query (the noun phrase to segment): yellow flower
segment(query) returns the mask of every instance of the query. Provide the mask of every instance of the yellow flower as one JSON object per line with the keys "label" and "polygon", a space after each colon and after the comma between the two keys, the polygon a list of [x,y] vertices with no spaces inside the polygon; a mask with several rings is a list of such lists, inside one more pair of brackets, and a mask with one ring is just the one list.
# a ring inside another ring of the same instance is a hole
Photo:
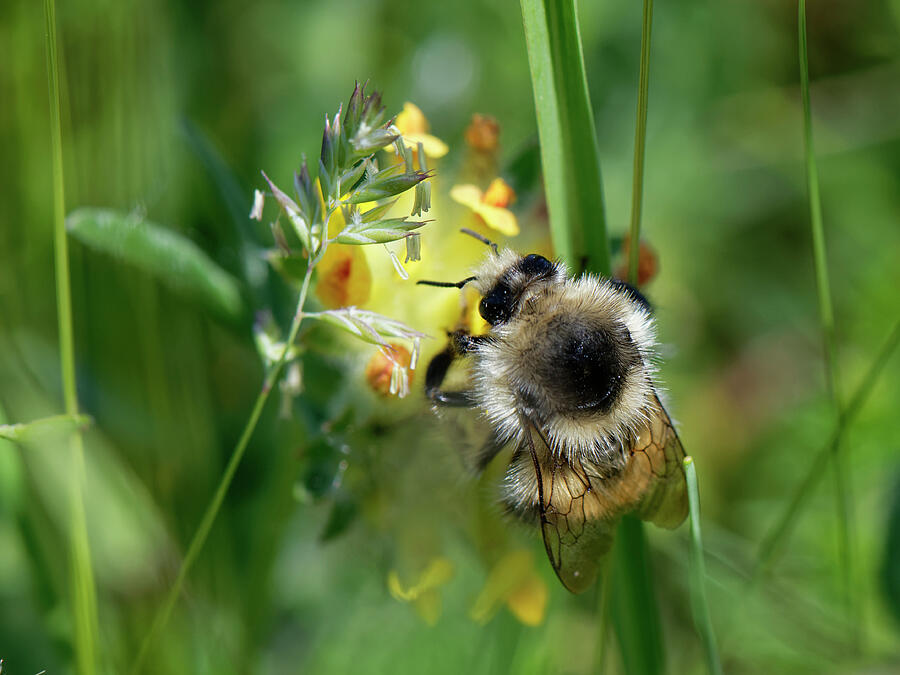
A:
{"label": "yellow flower", "polygon": [[506,207],[514,201],[516,196],[511,187],[501,178],[495,178],[485,192],[474,185],[466,184],[454,186],[451,190],[450,195],[453,200],[469,208],[489,227],[498,231],[506,236],[514,236],[519,234],[519,226],[515,215]]}
{"label": "yellow flower", "polygon": [[[336,309],[341,307],[366,305],[370,297],[372,284],[372,275],[362,246],[330,244],[316,268],[317,278],[315,290],[316,295],[327,309]],[[334,238],[345,226],[342,212],[337,209],[330,220],[328,236]]]}
{"label": "yellow flower", "polygon": [[421,109],[412,103],[406,102],[402,111],[396,116],[394,124],[402,135],[405,143],[410,146],[412,150],[416,151],[418,143],[422,142],[426,157],[439,158],[447,154],[449,148],[442,140],[428,133],[429,125]]}
{"label": "yellow flower", "polygon": [[413,584],[405,589],[399,578],[399,574],[393,569],[388,575],[388,588],[392,596],[399,601],[412,603],[422,619],[431,626],[435,625],[441,613],[441,597],[437,589],[448,582],[454,575],[453,565],[447,558],[435,557],[429,564]]}
{"label": "yellow flower", "polygon": [[329,247],[316,269],[318,274],[315,293],[325,307],[329,309],[351,306],[362,306],[367,302],[370,296],[372,279],[365,255],[360,246],[342,246],[334,245]]}
{"label": "yellow flower", "polygon": [[484,587],[470,610],[470,617],[478,623],[487,623],[493,616],[501,604],[505,603],[516,618],[525,625],[536,626],[542,623],[545,615],[548,596],[548,589],[542,578],[535,572],[533,553],[527,550],[517,550],[506,554],[496,563],[490,572]]}

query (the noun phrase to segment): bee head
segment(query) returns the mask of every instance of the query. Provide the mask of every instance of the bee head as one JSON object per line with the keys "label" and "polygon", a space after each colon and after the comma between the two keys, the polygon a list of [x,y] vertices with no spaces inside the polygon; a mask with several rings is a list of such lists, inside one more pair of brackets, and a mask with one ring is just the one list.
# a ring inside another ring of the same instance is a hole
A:
{"label": "bee head", "polygon": [[504,323],[514,316],[522,305],[529,297],[554,284],[564,281],[566,277],[565,268],[559,263],[553,262],[538,254],[530,254],[523,257],[508,249],[489,256],[476,273],[474,281],[483,297],[479,305],[479,314],[492,326]]}
{"label": "bee head", "polygon": [[524,257],[509,249],[499,250],[497,244],[471,230],[464,228],[460,231],[477,239],[490,247],[492,251],[473,276],[468,277],[458,282],[448,282],[420,280],[417,284],[441,287],[462,288],[472,281],[482,296],[479,306],[479,312],[483,319],[493,326],[504,323],[514,316],[528,298],[553,285],[565,282],[567,274],[564,264],[551,261],[539,254],[529,254]]}

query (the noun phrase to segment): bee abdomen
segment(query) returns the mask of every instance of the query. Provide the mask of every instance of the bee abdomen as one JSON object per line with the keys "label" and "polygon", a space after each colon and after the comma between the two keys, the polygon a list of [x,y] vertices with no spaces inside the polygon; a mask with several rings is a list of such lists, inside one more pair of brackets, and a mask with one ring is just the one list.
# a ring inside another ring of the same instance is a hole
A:
{"label": "bee abdomen", "polygon": [[541,328],[545,338],[533,341],[526,349],[525,360],[531,367],[527,378],[532,380],[529,390],[545,392],[551,411],[562,413],[583,413],[592,414],[609,412],[617,402],[630,374],[640,363],[640,356],[626,327],[618,322],[589,322],[582,318],[557,315],[546,320]]}

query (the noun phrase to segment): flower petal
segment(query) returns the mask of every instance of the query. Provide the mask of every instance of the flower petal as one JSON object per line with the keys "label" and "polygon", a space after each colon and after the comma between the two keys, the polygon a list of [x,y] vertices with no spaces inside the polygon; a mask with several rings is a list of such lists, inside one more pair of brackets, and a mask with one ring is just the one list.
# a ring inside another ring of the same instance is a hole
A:
{"label": "flower petal", "polygon": [[450,197],[455,201],[474,210],[482,204],[483,191],[475,185],[467,184],[462,184],[453,186],[450,192]]}
{"label": "flower petal", "polygon": [[452,577],[454,573],[453,563],[442,557],[432,559],[417,581],[408,588],[404,588],[399,578],[399,574],[394,570],[389,573],[388,580],[388,588],[392,596],[399,601],[409,602],[418,599],[424,592],[433,590],[447,583]]}
{"label": "flower petal", "polygon": [[506,599],[507,605],[515,617],[522,623],[529,626],[537,626],[543,622],[547,605],[548,591],[546,584],[537,574],[532,573]]}
{"label": "flower petal", "polygon": [[516,216],[508,209],[480,203],[472,209],[484,220],[486,225],[493,229],[498,231],[506,236],[514,236],[518,235],[520,231]]}
{"label": "flower petal", "polygon": [[448,145],[440,139],[430,134],[418,133],[412,133],[408,134],[404,134],[404,141],[409,145],[416,149],[418,143],[422,143],[426,156],[435,159],[443,157],[448,153],[449,149]]}
{"label": "flower petal", "polygon": [[410,102],[405,102],[402,111],[395,117],[394,126],[405,136],[412,134],[425,134],[428,130],[428,123],[426,117],[419,107]]}
{"label": "flower petal", "polygon": [[364,251],[358,246],[348,246],[330,245],[317,266],[317,281],[315,291],[316,295],[327,309],[335,309],[341,307],[366,305],[370,297],[372,284],[372,277]]}
{"label": "flower petal", "polygon": [[532,553],[528,550],[517,550],[506,554],[492,568],[484,587],[470,610],[470,617],[478,623],[487,623],[503,603],[534,575],[534,562]]}

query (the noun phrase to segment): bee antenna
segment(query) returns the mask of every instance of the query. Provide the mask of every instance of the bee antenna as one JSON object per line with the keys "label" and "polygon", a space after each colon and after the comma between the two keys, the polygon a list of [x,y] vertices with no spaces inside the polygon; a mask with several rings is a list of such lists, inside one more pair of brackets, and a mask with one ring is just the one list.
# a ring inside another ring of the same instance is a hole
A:
{"label": "bee antenna", "polygon": [[467,283],[476,279],[476,277],[472,276],[457,282],[445,282],[425,280],[416,281],[417,285],[425,285],[439,287],[449,288],[453,287],[461,289]]}
{"label": "bee antenna", "polygon": [[493,249],[495,255],[499,255],[498,247],[497,244],[488,239],[482,235],[470,229],[466,228],[461,228],[461,232],[470,236],[476,239],[489,246]]}

